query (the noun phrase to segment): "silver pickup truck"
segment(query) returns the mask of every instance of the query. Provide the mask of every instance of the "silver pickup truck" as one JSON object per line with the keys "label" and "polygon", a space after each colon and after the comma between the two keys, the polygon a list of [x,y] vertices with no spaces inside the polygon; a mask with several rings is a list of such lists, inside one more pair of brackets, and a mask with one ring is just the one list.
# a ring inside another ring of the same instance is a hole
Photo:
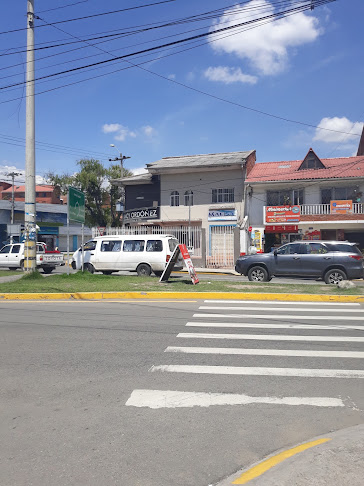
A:
{"label": "silver pickup truck", "polygon": [[[0,253],[0,268],[4,268],[15,269],[19,268],[24,269],[24,243],[16,243],[12,244],[8,244],[1,248]],[[37,267],[43,269],[43,273],[50,274],[57,266],[61,266],[65,264],[63,254],[59,252],[48,252],[45,245],[41,243],[37,243],[36,263]]]}

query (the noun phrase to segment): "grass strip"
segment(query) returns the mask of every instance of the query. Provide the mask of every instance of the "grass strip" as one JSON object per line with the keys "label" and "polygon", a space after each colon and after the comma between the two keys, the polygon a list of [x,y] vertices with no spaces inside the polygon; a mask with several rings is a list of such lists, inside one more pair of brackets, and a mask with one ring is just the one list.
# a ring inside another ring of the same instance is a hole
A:
{"label": "grass strip", "polygon": [[363,295],[364,289],[361,285],[350,289],[341,289],[334,285],[318,284],[296,284],[292,280],[291,284],[272,283],[257,283],[210,279],[212,281],[201,280],[198,285],[193,285],[191,281],[183,276],[172,277],[169,282],[160,284],[157,277],[145,277],[113,275],[111,276],[78,272],[70,275],[64,274],[60,275],[44,276],[37,272],[33,275],[26,275],[15,281],[0,284],[0,293],[36,293],[91,292],[157,291],[174,292],[250,292],[273,293],[306,294],[341,295]]}

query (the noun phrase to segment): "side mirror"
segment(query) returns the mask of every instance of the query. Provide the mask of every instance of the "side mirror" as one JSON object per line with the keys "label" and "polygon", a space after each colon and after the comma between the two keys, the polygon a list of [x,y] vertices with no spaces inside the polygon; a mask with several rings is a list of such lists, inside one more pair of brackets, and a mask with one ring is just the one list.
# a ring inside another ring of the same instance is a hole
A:
{"label": "side mirror", "polygon": [[275,256],[279,255],[278,254],[278,252],[276,248],[273,253],[274,253]]}

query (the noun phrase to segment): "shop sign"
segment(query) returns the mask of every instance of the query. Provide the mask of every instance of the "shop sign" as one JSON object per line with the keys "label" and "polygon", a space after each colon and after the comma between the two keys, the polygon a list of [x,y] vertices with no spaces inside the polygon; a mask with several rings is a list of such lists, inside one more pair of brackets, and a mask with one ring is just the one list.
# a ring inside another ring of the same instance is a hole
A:
{"label": "shop sign", "polygon": [[143,208],[135,210],[124,211],[123,214],[123,222],[125,223],[130,221],[143,220],[159,219],[159,207],[154,207],[152,208]]}
{"label": "shop sign", "polygon": [[352,214],[353,212],[353,204],[352,200],[331,200],[330,203],[330,214]]}
{"label": "shop sign", "polygon": [[310,230],[305,231],[303,235],[303,240],[320,240],[321,238],[321,231],[319,230],[314,230],[311,228],[308,229]]}
{"label": "shop sign", "polygon": [[265,233],[297,233],[298,231],[298,226],[296,225],[269,225],[271,226],[266,226],[265,231]]}
{"label": "shop sign", "polygon": [[300,221],[300,205],[290,206],[285,206],[266,206],[265,211],[265,220],[266,224],[279,223],[292,223]]}
{"label": "shop sign", "polygon": [[223,209],[219,210],[209,210],[208,215],[208,221],[236,221],[237,219],[237,210],[235,209]]}

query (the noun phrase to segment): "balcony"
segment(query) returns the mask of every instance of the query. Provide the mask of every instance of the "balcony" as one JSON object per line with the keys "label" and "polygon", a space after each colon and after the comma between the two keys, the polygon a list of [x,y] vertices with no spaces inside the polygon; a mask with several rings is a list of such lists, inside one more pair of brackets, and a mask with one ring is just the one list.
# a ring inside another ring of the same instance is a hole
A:
{"label": "balcony", "polygon": [[[328,215],[333,214],[330,210],[330,204],[305,204],[300,206],[301,210],[301,216],[305,216]],[[364,203],[353,203],[353,210],[351,214],[364,214]]]}

